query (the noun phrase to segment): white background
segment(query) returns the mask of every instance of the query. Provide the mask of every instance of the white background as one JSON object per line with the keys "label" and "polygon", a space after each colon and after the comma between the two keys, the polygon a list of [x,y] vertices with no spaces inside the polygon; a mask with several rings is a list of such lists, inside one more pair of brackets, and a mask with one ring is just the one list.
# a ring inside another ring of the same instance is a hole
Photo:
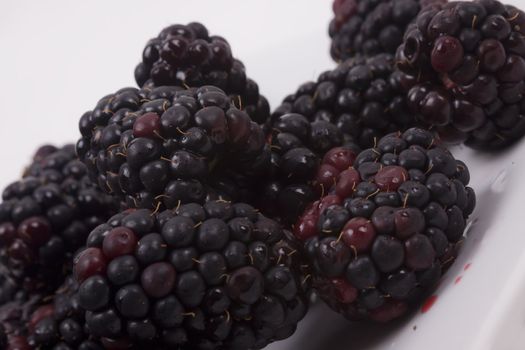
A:
{"label": "white background", "polygon": [[[68,0],[12,1],[0,0],[0,188],[18,177],[36,147],[41,144],[75,142],[78,137],[77,122],[83,112],[93,107],[99,98],[124,86],[134,85],[133,71],[140,58],[143,45],[165,26],[173,23],[204,22],[211,32],[226,37],[231,45],[235,56],[244,61],[249,76],[258,82],[261,90],[275,107],[286,94],[293,92],[300,83],[316,78],[319,73],[333,66],[328,54],[327,26],[331,16],[331,0],[166,0],[158,1],[105,0],[75,1]],[[437,292],[440,298],[430,313],[424,314],[418,311],[413,316],[388,326],[366,325],[351,325],[319,304],[315,307],[292,339],[270,346],[269,350],[372,350],[443,350],[521,350],[525,348],[525,234],[522,223],[525,187],[523,183],[525,144],[521,143],[502,154],[483,154],[464,149],[455,149],[454,153],[469,164],[472,174],[472,184],[478,195],[478,206],[471,218],[477,222],[471,230],[460,258],[443,280]],[[462,270],[467,262],[473,265],[467,272]],[[463,280],[458,284],[453,283],[459,275]]]}

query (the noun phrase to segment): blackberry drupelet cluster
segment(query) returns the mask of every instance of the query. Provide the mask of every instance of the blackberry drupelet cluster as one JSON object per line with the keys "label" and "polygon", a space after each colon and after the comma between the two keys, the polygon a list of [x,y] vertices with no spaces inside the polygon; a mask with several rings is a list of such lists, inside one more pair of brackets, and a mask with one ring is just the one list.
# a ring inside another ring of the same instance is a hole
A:
{"label": "blackberry drupelet cluster", "polygon": [[44,350],[101,350],[105,349],[102,343],[93,339],[85,325],[84,312],[79,306],[78,289],[78,284],[73,276],[68,276],[65,282],[54,294],[52,302],[46,304],[42,303],[37,307],[32,307],[33,311],[26,319],[26,341],[33,348]]}
{"label": "blackberry drupelet cluster", "polygon": [[294,236],[304,243],[304,250],[313,269],[314,286],[327,304],[350,319],[368,318],[385,322],[403,315],[407,310],[436,285],[442,274],[454,260],[463,237],[467,219],[475,207],[475,195],[469,184],[469,173],[464,163],[454,159],[448,150],[436,145],[432,133],[414,127],[402,133],[390,134],[379,140],[376,147],[361,152],[357,157],[353,166],[325,178],[324,183],[335,183],[327,194],[308,208],[294,227]]}
{"label": "blackberry drupelet cluster", "polygon": [[286,111],[290,110],[287,105],[283,105],[274,113],[270,131],[266,137],[272,151],[272,169],[259,197],[258,205],[262,212],[274,218],[278,218],[288,224],[294,223],[308,204],[318,198],[312,185],[321,160],[326,153],[342,146],[349,153],[349,157],[355,156],[360,149],[354,142],[346,142],[340,129],[328,119],[311,120],[303,115]]}
{"label": "blackberry drupelet cluster", "polygon": [[64,284],[57,289],[52,295],[40,294],[34,294],[23,300],[11,301],[0,306],[0,348],[10,350],[28,350],[32,349],[51,350],[100,350],[104,349],[101,343],[91,339],[85,327],[84,315],[83,310],[79,308],[77,291],[79,286],[71,275],[65,279]]}
{"label": "blackberry drupelet cluster", "polygon": [[108,196],[102,193],[88,178],[86,168],[76,157],[74,145],[68,145],[59,149],[47,146],[40,149],[36,154],[33,162],[26,171],[22,179],[9,185],[3,192],[3,201],[0,205],[0,238],[1,282],[2,288],[0,294],[2,301],[11,300],[18,291],[53,291],[61,284],[70,265],[74,252],[85,244],[85,240],[92,229],[104,222],[118,210],[118,205]]}
{"label": "blackberry drupelet cluster", "polygon": [[338,61],[345,60],[358,54],[371,55],[382,53],[395,53],[398,47],[402,43],[403,35],[408,25],[415,19],[421,8],[435,2],[443,2],[440,0],[334,0],[333,5],[334,17],[330,23],[329,34],[332,40],[331,45],[331,56]]}
{"label": "blackberry drupelet cluster", "polygon": [[90,333],[106,344],[118,343],[124,346],[132,344],[139,348],[180,349],[259,349],[271,342],[289,337],[307,311],[306,285],[298,252],[278,223],[265,217],[250,205],[220,201],[209,201],[204,205],[191,203],[157,214],[145,209],[129,210],[113,218],[93,231],[88,239],[88,248],[76,257],[74,272],[80,283],[78,294],[79,305],[85,310],[86,323]]}
{"label": "blackberry drupelet cluster", "polygon": [[35,348],[30,345],[27,336],[27,323],[35,309],[42,305],[48,296],[47,294],[31,293],[19,298],[2,303],[0,307],[0,348],[10,350],[29,350]]}
{"label": "blackberry drupelet cluster", "polygon": [[[418,119],[409,110],[405,102],[406,81],[401,73],[395,69],[393,56],[389,54],[379,54],[369,58],[357,57],[346,61],[333,70],[322,73],[316,82],[308,82],[299,87],[296,93],[288,96],[272,115],[272,129],[268,137],[272,148],[274,179],[265,186],[260,204],[263,211],[273,216],[284,218],[284,222],[295,222],[298,215],[308,203],[316,199],[316,191],[311,187],[320,160],[326,152],[342,145],[349,151],[374,146],[378,138],[391,132],[408,128],[418,124]],[[399,17],[403,17],[402,11],[407,9],[409,5],[397,3],[388,7]],[[435,1],[423,1],[414,7],[425,6]],[[346,7],[346,11],[351,4],[337,2],[339,6]],[[363,9],[372,4],[367,5],[363,2]],[[382,4],[379,8],[385,8]]]}
{"label": "blackberry drupelet cluster", "polygon": [[238,108],[248,113],[254,121],[260,124],[265,124],[269,118],[270,112],[269,104],[265,97],[259,94],[258,85],[251,79],[247,77],[243,63],[233,57],[230,46],[224,38],[217,36],[210,36],[206,27],[199,23],[192,22],[187,25],[172,25],[163,29],[157,37],[150,40],[143,51],[142,62],[136,67],[135,76],[137,83],[140,87],[181,86],[199,87],[205,85],[211,85],[219,87],[227,93]]}
{"label": "blackberry drupelet cluster", "polygon": [[[287,114],[280,118],[271,140],[272,150],[272,161],[273,171],[269,179],[262,188],[258,202],[258,206],[264,214],[279,220],[287,225],[293,224],[310,203],[318,199],[322,194],[322,190],[316,184],[316,177],[323,177],[320,173],[327,163],[335,162],[339,164],[351,165],[360,150],[358,146],[352,143],[348,143],[342,146],[332,148],[323,152],[314,152],[309,147],[304,147],[301,141],[301,132],[306,133],[310,129],[310,125],[305,117],[297,114]],[[327,144],[334,145],[343,143],[340,137],[332,140]]]}
{"label": "blackberry drupelet cluster", "polygon": [[[400,82],[400,72],[395,70],[393,56],[388,54],[381,54],[368,58],[355,58],[346,61],[333,70],[322,73],[316,82],[308,82],[299,87],[296,93],[288,96],[272,115],[273,123],[284,114],[291,113],[299,113],[306,117],[312,124],[312,131],[315,125],[324,125],[328,122],[336,125],[343,137],[343,142],[353,141],[363,148],[373,147],[377,139],[391,132],[403,130],[416,124],[417,119],[408,109],[405,102],[405,94]],[[337,135],[334,131],[330,136],[320,140],[328,143],[331,138],[334,143]],[[321,147],[325,151],[331,147]]]}
{"label": "blackberry drupelet cluster", "polygon": [[209,192],[217,192],[226,198],[237,199],[246,199],[252,195],[252,186],[270,167],[270,149],[266,144],[263,129],[244,112],[236,108],[222,90],[212,86],[206,86],[196,89],[186,89],[178,87],[161,87],[150,89],[125,88],[101,99],[93,111],[85,113],[80,120],[80,129],[82,137],[77,144],[77,151],[81,160],[86,164],[93,179],[106,192],[125,199],[128,206],[152,209],[173,208],[182,203],[196,202],[203,203]]}
{"label": "blackberry drupelet cluster", "polygon": [[5,250],[1,253],[0,260],[0,304],[7,302],[11,300],[18,300],[24,297],[25,295],[24,291],[20,289],[20,286],[17,280],[12,275],[8,266],[7,262],[8,258]]}
{"label": "blackberry drupelet cluster", "polygon": [[476,0],[472,2],[454,2],[438,7],[433,7],[421,12],[414,23],[406,32],[403,45],[399,48],[397,57],[398,65],[407,75],[406,80],[414,84],[408,95],[409,106],[419,114],[424,122],[435,126],[442,139],[450,143],[464,142],[473,148],[492,149],[505,147],[525,134],[524,102],[525,84],[525,13],[512,6],[505,5],[495,0]]}
{"label": "blackberry drupelet cluster", "polygon": [[24,322],[30,314],[30,309],[23,303],[19,301],[2,304],[0,308],[0,348],[8,350],[31,350],[32,348],[29,344],[26,334],[26,327]]}

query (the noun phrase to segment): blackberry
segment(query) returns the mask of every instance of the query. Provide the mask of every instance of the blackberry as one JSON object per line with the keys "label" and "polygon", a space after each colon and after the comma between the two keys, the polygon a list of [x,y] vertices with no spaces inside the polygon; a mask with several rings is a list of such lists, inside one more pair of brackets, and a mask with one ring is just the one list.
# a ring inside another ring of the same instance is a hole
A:
{"label": "blackberry", "polygon": [[[330,188],[332,177],[351,166],[360,150],[354,143],[349,143],[342,146],[332,148],[321,158],[307,148],[299,147],[288,150],[277,148],[273,154],[275,171],[270,181],[263,187],[258,206],[265,214],[278,219],[287,225],[294,224],[307,206],[322,196],[325,190]],[[283,132],[277,136],[289,137],[294,136]]]}
{"label": "blackberry", "polygon": [[74,145],[67,145],[57,150],[47,146],[40,149],[36,154],[33,162],[27,169],[22,179],[7,186],[3,192],[3,201],[0,205],[0,255],[3,266],[1,273],[2,284],[1,301],[12,300],[13,296],[20,288],[28,292],[39,290],[46,291],[53,291],[60,285],[67,272],[74,252],[85,244],[85,240],[92,229],[104,222],[118,210],[118,204],[99,190],[88,178],[86,168],[76,157]]}
{"label": "blackberry", "polygon": [[322,158],[327,153],[340,151],[340,156],[345,158],[345,163],[351,163],[358,150],[358,146],[351,142],[344,143],[342,134],[335,124],[328,121],[316,121],[312,122],[302,115],[297,113],[288,113],[275,117],[272,123],[272,129],[268,136],[268,142],[272,150],[271,164],[272,168],[265,186],[263,186],[259,201],[257,206],[266,214],[274,218],[279,218],[286,223],[294,223],[307,204],[317,199],[318,195],[313,187],[313,183]]}
{"label": "blackberry", "polygon": [[505,147],[520,138],[525,132],[524,105],[525,79],[525,14],[516,8],[493,0],[478,0],[471,2],[452,2],[445,5],[432,7],[420,13],[414,23],[408,28],[397,54],[398,65],[406,74],[405,78],[415,84],[408,93],[408,103],[426,124],[433,125],[443,140],[449,143],[465,142],[468,146],[479,149],[492,149]]}
{"label": "blackberry", "polygon": [[78,306],[78,285],[72,276],[68,276],[63,284],[50,296],[39,294],[34,294],[29,298],[9,302],[0,307],[0,333],[3,329],[5,337],[0,336],[0,344],[2,348],[23,350],[28,349],[61,349],[100,350],[104,349],[101,343],[92,339],[86,329],[82,311]]}
{"label": "blackberry", "polygon": [[265,124],[270,114],[269,104],[265,97],[259,94],[258,85],[251,79],[247,77],[244,65],[241,61],[233,57],[230,46],[226,40],[219,36],[210,36],[206,27],[196,22],[185,25],[176,24],[164,28],[157,37],[150,40],[144,49],[141,63],[135,68],[135,78],[139,86],[151,88],[162,86],[185,86],[198,87],[206,85],[214,85],[224,90],[236,106],[249,114],[252,120],[260,124]]}
{"label": "blackberry", "polygon": [[[345,166],[350,166],[361,146],[365,148],[373,146],[378,138],[390,132],[406,128],[415,124],[416,120],[408,111],[393,65],[393,56],[382,54],[369,58],[358,58],[346,61],[333,70],[321,74],[317,82],[309,82],[301,85],[295,94],[288,96],[272,115],[271,131],[268,136],[272,151],[272,173],[268,176],[271,180],[263,187],[258,204],[262,211],[270,216],[280,218],[286,223],[294,223],[308,204],[316,200],[322,192],[320,188],[314,188],[315,179],[336,171],[343,171]],[[323,158],[340,155],[345,152],[343,165],[323,164],[319,167]],[[324,183],[322,179],[316,183]]]}
{"label": "blackberry", "polygon": [[0,304],[5,303],[14,299],[16,300],[20,298],[25,296],[24,290],[20,290],[18,281],[12,275],[7,265],[7,259],[6,252],[2,252],[4,253],[1,258],[3,260],[0,264]]}
{"label": "blackberry", "polygon": [[400,79],[400,73],[395,70],[393,56],[388,54],[381,54],[368,58],[360,57],[348,60],[340,64],[336,69],[322,73],[316,82],[308,82],[300,86],[295,94],[289,95],[275,111],[271,117],[274,124],[287,113],[300,113],[313,125],[324,125],[328,122],[336,125],[341,135],[333,132],[334,137],[323,139],[319,143],[322,151],[326,151],[332,146],[341,146],[332,144],[342,137],[344,142],[353,141],[363,149],[373,147],[377,139],[391,132],[403,130],[416,124],[417,119],[408,109],[405,102],[405,94]]}
{"label": "blackberry", "polygon": [[249,205],[222,201],[209,201],[202,205],[194,203],[182,205],[175,210],[157,214],[146,209],[131,210],[112,219],[100,229],[94,230],[88,241],[88,247],[75,258],[74,272],[80,283],[78,294],[79,305],[85,310],[85,318],[90,334],[107,342],[132,343],[139,348],[150,347],[192,349],[259,349],[271,342],[289,337],[307,311],[306,288],[298,253],[279,223],[265,217]]}
{"label": "blackberry", "polygon": [[[305,253],[313,270],[314,287],[329,306],[351,319],[366,318],[385,322],[401,316],[412,306],[416,305],[436,284],[442,275],[454,260],[463,237],[466,221],[475,207],[475,193],[468,185],[468,170],[463,162],[455,160],[448,150],[437,145],[431,133],[421,129],[413,128],[402,133],[398,132],[386,136],[378,141],[377,147],[358,154],[353,166],[335,176],[332,180],[334,184],[324,197],[309,207],[295,225],[294,236],[303,243]],[[395,165],[385,164],[382,160],[387,153],[398,159]]]}
{"label": "blackberry", "polygon": [[102,343],[91,336],[86,328],[83,310],[79,307],[78,284],[72,276],[68,276],[63,285],[54,293],[52,302],[47,304],[42,301],[38,307],[34,307],[27,321],[27,341],[31,347],[46,350],[59,349],[100,350],[104,349]]}
{"label": "blackberry", "polygon": [[101,99],[93,110],[84,114],[80,121],[81,138],[77,144],[77,151],[81,160],[86,164],[92,177],[104,191],[126,200],[128,206],[152,209],[173,208],[182,203],[197,202],[202,203],[210,192],[229,199],[244,199],[252,194],[251,187],[266,171],[270,164],[270,150],[266,144],[262,128],[245,113],[234,106],[224,92],[216,87],[206,86],[195,89],[186,89],[172,86],[147,89],[124,88]]}
{"label": "blackberry", "polygon": [[386,53],[394,54],[402,41],[404,32],[408,26],[416,17],[421,9],[433,3],[441,3],[441,0],[334,0],[333,5],[334,17],[330,23],[329,34],[332,40],[331,45],[331,54],[335,61],[345,60],[358,54],[371,55]]}
{"label": "blackberry", "polygon": [[[44,294],[35,293],[31,295],[27,294],[7,302],[3,302],[0,308],[0,348],[9,350],[13,349],[27,350],[31,349],[27,336],[27,324],[33,311],[40,306],[45,298]],[[42,309],[40,314],[49,313],[49,310]]]}

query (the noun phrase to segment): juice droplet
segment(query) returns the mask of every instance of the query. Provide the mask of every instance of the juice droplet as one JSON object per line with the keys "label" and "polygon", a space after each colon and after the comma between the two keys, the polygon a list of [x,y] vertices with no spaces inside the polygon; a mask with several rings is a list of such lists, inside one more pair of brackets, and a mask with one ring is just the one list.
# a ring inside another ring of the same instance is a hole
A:
{"label": "juice droplet", "polygon": [[428,312],[433,306],[437,300],[438,298],[438,296],[436,295],[432,295],[425,301],[421,309],[421,312],[424,313]]}

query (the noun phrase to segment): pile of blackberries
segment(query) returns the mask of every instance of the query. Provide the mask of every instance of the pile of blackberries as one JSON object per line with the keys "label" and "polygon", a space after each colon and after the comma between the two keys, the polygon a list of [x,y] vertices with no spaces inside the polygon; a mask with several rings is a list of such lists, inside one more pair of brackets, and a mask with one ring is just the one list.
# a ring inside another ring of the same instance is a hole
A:
{"label": "pile of blackberries", "polygon": [[312,295],[317,293],[327,305],[351,320],[369,319],[386,323],[419,306],[457,257],[476,198],[466,163],[456,159],[445,145],[459,142],[478,149],[504,148],[525,135],[525,12],[493,0],[447,3],[442,0],[334,0],[334,19],[330,22],[331,52],[339,65],[319,75],[316,81],[302,84],[273,111],[224,38],[211,34],[201,23],[168,26],[147,43],[135,72],[138,87],[126,87],[103,97],[79,119],[80,138],[75,146],[41,146],[20,180],[4,188],[0,210],[0,348],[9,350],[48,349],[256,350],[291,336],[308,310]]}

